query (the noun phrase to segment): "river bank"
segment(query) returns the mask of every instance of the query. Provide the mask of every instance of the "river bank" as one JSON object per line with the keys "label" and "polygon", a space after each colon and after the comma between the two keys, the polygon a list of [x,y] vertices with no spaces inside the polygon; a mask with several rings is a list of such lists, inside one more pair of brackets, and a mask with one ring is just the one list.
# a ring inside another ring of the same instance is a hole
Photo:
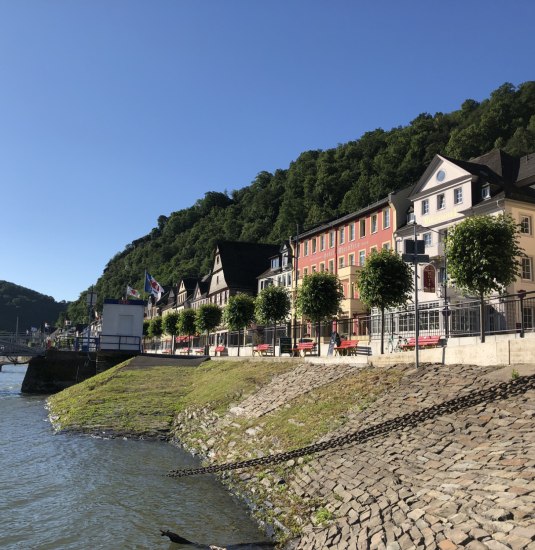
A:
{"label": "river bank", "polygon": [[[296,548],[454,548],[459,545],[474,548],[528,547],[535,538],[534,517],[534,399],[531,391],[425,421],[409,430],[400,429],[360,445],[352,445],[270,466],[224,474],[221,480],[250,504],[258,520],[275,527],[280,542],[292,541]],[[208,458],[210,463],[221,463],[268,455],[298,447],[335,435],[348,433],[448,399],[492,386],[498,381],[511,378],[511,368],[425,365],[417,372],[408,365],[382,369],[361,368],[354,365],[317,365],[256,360],[233,361],[217,360],[189,369],[153,367],[144,371],[124,364],[50,399],[51,414],[60,428],[88,431],[111,431],[176,440],[189,451]],[[530,374],[530,367],[522,367],[519,374]]]}

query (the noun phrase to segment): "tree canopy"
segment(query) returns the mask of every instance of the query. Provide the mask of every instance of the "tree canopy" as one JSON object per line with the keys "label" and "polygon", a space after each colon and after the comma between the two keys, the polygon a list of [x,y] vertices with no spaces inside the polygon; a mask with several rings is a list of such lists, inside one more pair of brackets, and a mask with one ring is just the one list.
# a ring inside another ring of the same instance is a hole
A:
{"label": "tree canopy", "polygon": [[381,353],[384,353],[384,321],[385,309],[391,308],[405,304],[410,297],[413,288],[411,268],[398,254],[390,250],[382,249],[381,251],[372,253],[367,259],[362,269],[358,275],[357,283],[360,299],[370,308],[378,308],[381,313]]}
{"label": "tree canopy", "polygon": [[289,314],[291,306],[290,296],[287,290],[281,286],[270,285],[262,290],[257,297],[255,309],[257,318],[261,323],[268,324],[275,324],[283,322]]}
{"label": "tree canopy", "polygon": [[298,313],[308,319],[316,323],[335,317],[339,311],[341,302],[344,297],[342,286],[337,276],[328,272],[318,272],[304,276],[301,286],[298,289],[296,301],[296,308]]}
{"label": "tree canopy", "polygon": [[467,218],[449,230],[446,240],[446,251],[449,275],[457,287],[464,290],[468,293],[479,297],[481,306],[481,341],[485,340],[485,319],[483,301],[485,296],[493,292],[503,293],[508,285],[514,282],[519,273],[520,261],[523,252],[519,245],[519,228],[515,222],[510,216],[501,215],[497,216],[476,216]]}

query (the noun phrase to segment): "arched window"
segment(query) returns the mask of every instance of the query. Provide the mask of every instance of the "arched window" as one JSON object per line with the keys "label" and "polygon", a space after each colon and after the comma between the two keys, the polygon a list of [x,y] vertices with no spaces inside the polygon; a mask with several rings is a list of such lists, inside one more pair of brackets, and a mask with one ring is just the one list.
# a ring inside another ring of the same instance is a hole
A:
{"label": "arched window", "polygon": [[431,265],[427,265],[423,271],[423,280],[424,292],[434,293],[436,290],[435,268]]}

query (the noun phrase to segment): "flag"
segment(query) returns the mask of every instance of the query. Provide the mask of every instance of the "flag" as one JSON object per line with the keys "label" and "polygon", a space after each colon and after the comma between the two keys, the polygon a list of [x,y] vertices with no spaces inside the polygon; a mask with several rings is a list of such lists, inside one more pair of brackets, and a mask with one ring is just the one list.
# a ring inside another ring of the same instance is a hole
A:
{"label": "flag", "polygon": [[145,272],[146,277],[145,278],[145,291],[157,297],[159,300],[164,291],[163,287],[147,272]]}
{"label": "flag", "polygon": [[140,298],[140,294],[137,290],[133,288],[128,285],[126,293],[127,297],[130,296],[136,298]]}

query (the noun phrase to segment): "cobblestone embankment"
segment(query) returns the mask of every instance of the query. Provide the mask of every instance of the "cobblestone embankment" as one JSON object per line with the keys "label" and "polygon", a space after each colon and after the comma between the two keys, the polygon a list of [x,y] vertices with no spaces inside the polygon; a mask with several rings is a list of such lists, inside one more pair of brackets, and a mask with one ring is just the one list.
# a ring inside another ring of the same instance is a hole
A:
{"label": "cobblestone embankment", "polygon": [[[321,501],[325,513],[321,525],[313,514],[300,518],[302,536],[291,547],[304,550],[322,549],[433,549],[452,550],[456,548],[483,549],[535,549],[535,391],[529,391],[523,394],[483,404],[428,420],[410,429],[398,430],[365,443],[328,451],[297,464],[289,464],[284,481],[292,495],[304,503]],[[485,388],[511,378],[511,368],[426,365],[418,371],[407,369],[401,383],[366,410],[352,415],[341,430],[327,435],[325,439],[359,430],[414,411]],[[202,449],[209,456],[213,454],[222,433],[236,415],[256,418],[285,405],[298,395],[347,374],[347,365],[305,365],[279,377],[256,394],[247,398],[223,418],[212,417],[206,424],[215,436]],[[257,492],[258,477],[246,472],[239,476],[252,494]],[[293,513],[272,493],[270,506],[278,506],[278,517],[283,518]],[[535,367],[518,367],[520,374],[534,374]],[[264,487],[277,478],[261,477]],[[228,458],[232,460],[232,451],[228,448]]]}

